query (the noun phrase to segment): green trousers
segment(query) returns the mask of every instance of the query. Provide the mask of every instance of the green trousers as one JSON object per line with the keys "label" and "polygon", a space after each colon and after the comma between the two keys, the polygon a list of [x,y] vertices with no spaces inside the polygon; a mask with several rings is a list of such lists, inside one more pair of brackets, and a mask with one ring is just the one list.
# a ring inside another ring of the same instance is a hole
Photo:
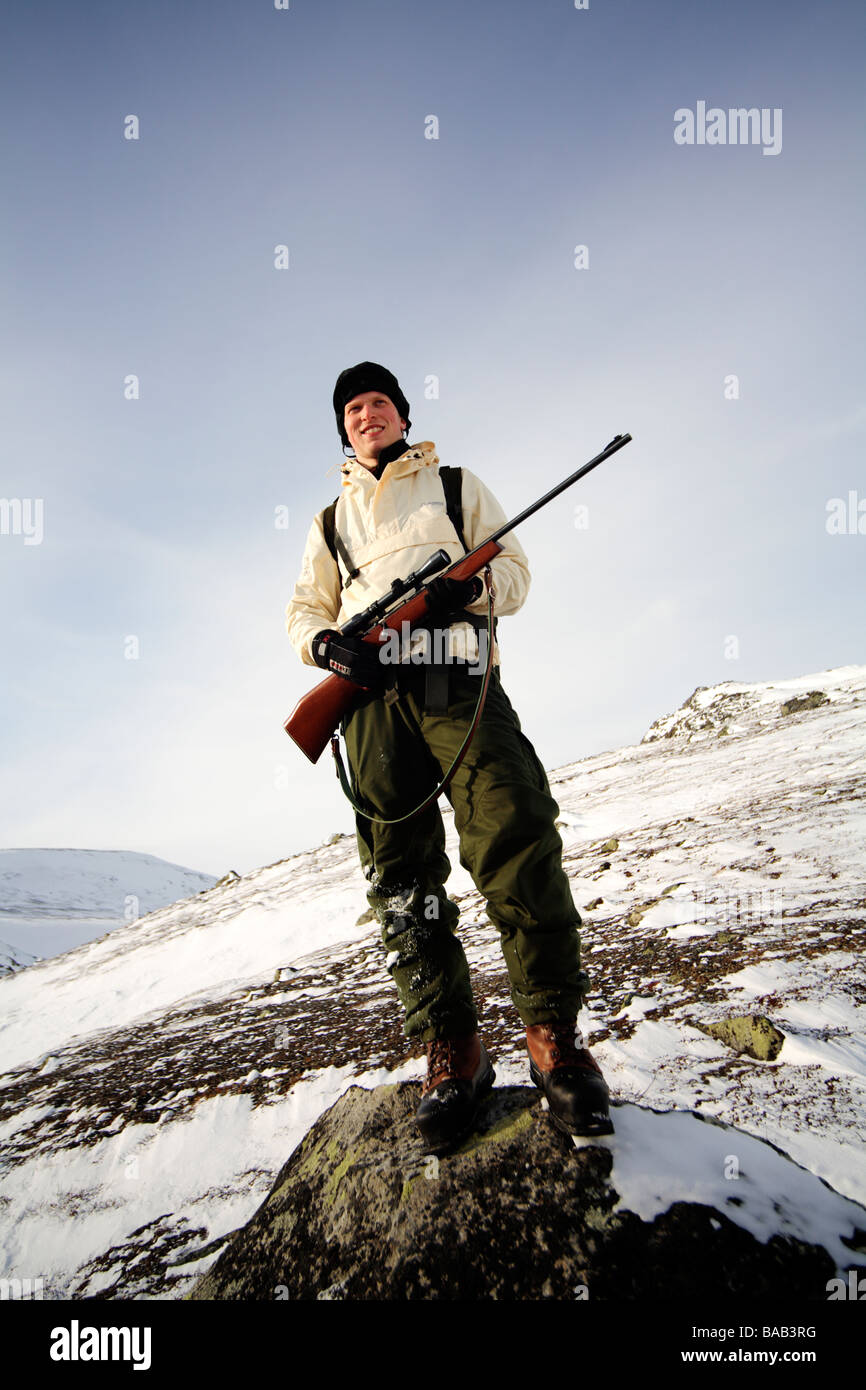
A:
{"label": "green trousers", "polygon": [[[551,794],[546,774],[493,668],[485,709],[469,750],[448,789],[460,843],[460,861],[487,902],[488,915],[499,931],[514,1004],[526,1026],[577,1015],[590,981],[580,966],[579,917],[561,861],[562,843],[554,823],[559,809]],[[472,1031],[477,1025],[466,957],[454,930],[460,913],[443,888],[450,873],[441,814],[436,802],[423,813],[398,825],[383,825],[356,815],[357,840],[362,867],[370,886],[366,897],[377,913],[389,967],[405,1012],[404,1033],[421,1041]],[[419,804],[448,769],[473,718],[481,680],[457,664],[450,669],[448,711],[433,714],[424,708],[424,667],[401,668],[395,689],[385,696],[365,696],[343,722],[355,800],[373,816],[398,817]]]}

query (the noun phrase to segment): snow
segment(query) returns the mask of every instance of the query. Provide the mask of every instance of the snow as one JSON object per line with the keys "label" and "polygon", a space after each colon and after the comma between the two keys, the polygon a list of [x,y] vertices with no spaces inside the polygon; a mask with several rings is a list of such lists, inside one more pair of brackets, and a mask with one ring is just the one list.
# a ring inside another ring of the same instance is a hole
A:
{"label": "snow", "polygon": [[[5,1213],[0,1275],[31,1266],[43,1279],[46,1299],[70,1298],[68,1277],[124,1236],[153,1220],[155,1213],[170,1212],[176,1225],[207,1226],[210,1240],[218,1240],[246,1222],[264,1200],[276,1174],[316,1118],[351,1085],[373,1086],[415,1076],[416,1063],[395,1073],[373,1068],[358,1075],[351,1066],[333,1067],[302,1079],[282,1103],[255,1107],[248,1095],[230,1095],[200,1102],[190,1120],[172,1126],[133,1125],[87,1149],[42,1156],[18,1169],[15,1185],[4,1190],[11,1203]],[[75,1296],[104,1292],[115,1280],[103,1271]]]}
{"label": "snow", "polygon": [[[611,1181],[620,1198],[615,1210],[631,1210],[648,1223],[678,1200],[713,1206],[764,1243],[774,1235],[791,1236],[806,1243],[824,1244],[840,1269],[853,1262],[866,1266],[866,1255],[853,1257],[850,1248],[842,1244],[840,1236],[851,1236],[862,1219],[862,1208],[816,1180],[812,1173],[795,1165],[755,1138],[709,1122],[698,1116],[676,1111],[660,1113],[633,1105],[614,1107],[616,1134],[600,1141],[615,1154]],[[590,1141],[575,1139],[577,1148]]]}
{"label": "snow", "polygon": [[[3,1016],[0,1022],[0,1052],[7,1067],[17,1065],[95,1029],[111,1028],[147,1018],[190,996],[233,989],[246,978],[305,956],[311,951],[368,934],[370,927],[354,928],[359,903],[356,887],[342,884],[325,871],[315,907],[307,895],[281,904],[278,914],[268,901],[246,906],[242,899],[185,931],[173,930],[175,911],[171,907],[113,932],[105,940],[81,947],[34,970],[22,971],[0,981]],[[47,993],[52,1001],[50,1016],[39,1015],[33,1003]],[[234,887],[219,891],[223,899],[238,892]]]}
{"label": "snow", "polygon": [[[761,686],[729,683],[699,692],[665,720],[673,735],[585,759],[551,773],[587,967],[600,980],[579,1022],[614,1094],[616,1134],[599,1141],[612,1151],[619,1203],[649,1220],[677,1200],[706,1201],[765,1241],[774,1232],[823,1243],[840,1265],[865,1262],[842,1244],[866,1201],[862,1122],[866,1104],[863,953],[866,818],[861,773],[866,745],[866,667],[850,667]],[[94,942],[0,978],[0,1142],[0,1276],[44,1277],[47,1298],[74,1289],[132,1297],[177,1297],[219,1253],[199,1254],[250,1218],[309,1125],[349,1087],[418,1078],[424,1065],[392,1042],[397,1004],[376,922],[356,925],[366,899],[354,838],[346,834],[292,858],[159,907]],[[499,943],[468,873],[460,867],[453,818],[446,812],[449,890],[461,907],[460,930],[475,978],[486,986],[485,1038],[495,1030],[497,1085],[528,1084],[526,1053],[503,975]],[[698,1025],[742,1012],[766,1014],[785,1036],[774,1063],[738,1057]],[[45,911],[94,913],[96,902],[60,876]],[[338,1020],[344,1042],[360,1038],[356,1054],[298,1068],[298,1044],[327,1055]],[[175,1282],[148,1283],[141,1256],[175,1240],[165,1259]],[[828,694],[827,705],[781,717],[781,701],[813,689]],[[10,903],[15,912],[32,911],[32,884]],[[17,856],[36,851],[4,851],[8,894]],[[113,1054],[129,1059],[127,1078],[115,1078]],[[694,715],[715,721],[716,731],[690,729]],[[219,1059],[202,1067],[201,1035]]]}

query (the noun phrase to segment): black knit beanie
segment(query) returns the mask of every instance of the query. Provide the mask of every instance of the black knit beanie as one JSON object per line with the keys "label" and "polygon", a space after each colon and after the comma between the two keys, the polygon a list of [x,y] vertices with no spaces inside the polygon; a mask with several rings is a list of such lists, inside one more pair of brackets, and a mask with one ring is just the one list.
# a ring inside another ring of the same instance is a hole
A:
{"label": "black knit beanie", "polygon": [[406,420],[407,433],[412,424],[409,415],[410,408],[395,376],[386,368],[377,363],[366,361],[342,371],[338,377],[333,396],[333,403],[339,432],[344,447],[349,444],[344,424],[344,412],[346,404],[356,396],[368,391],[379,391],[390,399],[401,418]]}

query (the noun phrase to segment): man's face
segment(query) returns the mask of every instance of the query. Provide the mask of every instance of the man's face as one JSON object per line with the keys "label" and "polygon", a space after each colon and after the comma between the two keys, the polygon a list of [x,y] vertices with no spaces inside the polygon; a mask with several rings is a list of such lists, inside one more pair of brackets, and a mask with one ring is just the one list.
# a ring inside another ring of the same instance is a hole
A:
{"label": "man's face", "polygon": [[360,394],[351,399],[344,408],[344,427],[359,462],[370,468],[374,468],[380,451],[401,439],[406,423],[399,415],[396,408],[388,396],[376,391],[369,391]]}

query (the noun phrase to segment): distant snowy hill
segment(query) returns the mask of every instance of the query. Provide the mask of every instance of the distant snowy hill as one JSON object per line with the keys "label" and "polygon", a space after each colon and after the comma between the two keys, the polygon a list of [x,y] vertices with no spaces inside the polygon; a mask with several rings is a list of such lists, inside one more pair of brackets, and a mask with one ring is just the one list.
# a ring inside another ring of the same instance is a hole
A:
{"label": "distant snowy hill", "polygon": [[765,683],[747,684],[727,682],[711,687],[700,687],[673,713],[657,720],[641,741],[647,743],[663,738],[675,738],[689,741],[728,736],[770,726],[782,718],[829,703],[851,704],[862,667],[853,666],[818,675]]}
{"label": "distant snowy hill", "polygon": [[0,945],[0,975],[32,963],[35,959],[59,955],[153,911],[214,886],[215,878],[140,852],[102,850],[37,848],[0,850],[0,942],[7,943],[8,949]]}
{"label": "distant snowy hill", "polygon": [[0,977],[15,970],[24,968],[35,963],[41,958],[28,953],[4,941],[0,941]]}
{"label": "distant snowy hill", "polygon": [[[866,665],[760,685],[728,683],[697,692],[636,745],[587,758],[553,772],[566,867],[581,916],[582,953],[594,990],[579,1020],[616,1098],[612,1183],[634,1210],[663,1210],[685,1191],[709,1191],[733,1221],[749,1222],[760,1204],[760,1231],[822,1239],[838,1258],[866,1262],[853,1202],[866,1203],[861,1124],[866,1104],[866,873]],[[0,1143],[0,1277],[44,1278],[45,1297],[176,1298],[187,1292],[263,1200],[275,1176],[313,1121],[351,1084],[372,1085],[423,1075],[423,1062],[409,1053],[376,924],[358,920],[366,905],[353,833],[155,911],[91,944],[0,981]],[[524,1033],[511,1002],[498,937],[469,876],[459,866],[452,816],[446,807],[451,893],[458,904],[485,1042],[495,1061],[498,1084],[529,1084]],[[694,1116],[718,1119],[787,1153],[804,1171],[799,1187],[766,1194],[767,1164],[737,1135],[696,1122]],[[763,1015],[772,1024],[774,1051],[762,1061],[706,1030],[744,1015]],[[711,1140],[724,1158],[739,1154],[743,1169],[739,1190],[702,1146]]]}

